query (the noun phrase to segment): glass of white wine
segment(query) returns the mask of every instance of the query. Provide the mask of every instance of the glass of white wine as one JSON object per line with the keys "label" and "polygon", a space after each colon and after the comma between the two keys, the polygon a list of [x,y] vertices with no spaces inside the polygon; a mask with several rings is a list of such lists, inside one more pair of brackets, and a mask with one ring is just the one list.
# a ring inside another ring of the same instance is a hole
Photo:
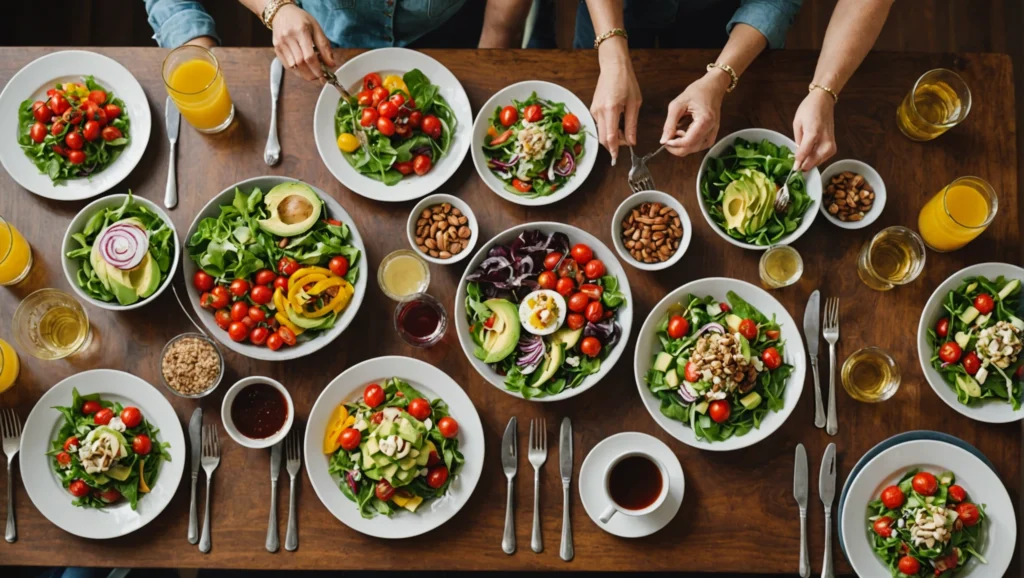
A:
{"label": "glass of white wine", "polygon": [[898,286],[907,284],[915,280],[923,270],[926,257],[925,244],[917,233],[905,227],[893,226],[882,230],[862,247],[858,260],[858,276],[870,288],[879,291],[886,291]]}
{"label": "glass of white wine", "polygon": [[763,285],[769,289],[782,288],[796,283],[802,275],[803,269],[803,262],[799,253],[789,245],[771,246],[763,253],[759,263],[759,274]]}
{"label": "glass of white wine", "polygon": [[850,396],[859,401],[866,402],[880,402],[891,398],[897,391],[901,382],[901,374],[900,367],[892,357],[883,350],[877,347],[867,347],[854,352],[844,363],[841,370],[841,378],[844,388]]}
{"label": "glass of white wine", "polygon": [[89,343],[91,336],[90,326],[87,314],[80,303],[73,297],[59,290],[46,288],[35,291],[23,300],[15,311],[13,322],[15,337],[22,348],[37,358],[49,360],[64,358],[85,348]]}

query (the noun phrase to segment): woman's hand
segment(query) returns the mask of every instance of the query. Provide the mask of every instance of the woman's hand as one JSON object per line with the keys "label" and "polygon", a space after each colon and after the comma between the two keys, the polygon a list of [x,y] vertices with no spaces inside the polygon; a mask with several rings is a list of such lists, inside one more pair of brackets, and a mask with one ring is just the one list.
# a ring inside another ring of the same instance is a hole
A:
{"label": "woman's hand", "polygon": [[273,45],[278,58],[286,67],[293,70],[306,80],[313,81],[322,79],[320,64],[314,45],[327,65],[333,69],[335,65],[330,43],[317,22],[310,14],[293,4],[286,4],[280,8],[272,20],[273,32]]}
{"label": "woman's hand", "polygon": [[[722,71],[716,69],[691,84],[675,99],[669,105],[661,142],[671,154],[682,157],[713,146],[720,124],[721,105],[731,78]],[[687,115],[693,120],[684,131],[679,128],[680,123]]]}
{"label": "woman's hand", "polygon": [[[625,41],[621,39],[611,39],[602,44],[600,57],[601,63],[599,77],[590,109],[597,125],[599,141],[610,153],[612,166],[616,164],[619,148],[622,144],[635,145],[637,137],[637,121],[642,98],[637,80],[628,53],[612,52],[610,43],[622,42],[625,47]],[[625,116],[625,133],[618,128],[621,116]],[[606,43],[609,50],[604,51]]]}
{"label": "woman's hand", "polygon": [[834,155],[837,150],[834,133],[834,112],[835,102],[832,96],[822,90],[812,90],[804,99],[796,112],[793,123],[794,136],[798,149],[795,155],[796,166],[805,171],[817,166]]}

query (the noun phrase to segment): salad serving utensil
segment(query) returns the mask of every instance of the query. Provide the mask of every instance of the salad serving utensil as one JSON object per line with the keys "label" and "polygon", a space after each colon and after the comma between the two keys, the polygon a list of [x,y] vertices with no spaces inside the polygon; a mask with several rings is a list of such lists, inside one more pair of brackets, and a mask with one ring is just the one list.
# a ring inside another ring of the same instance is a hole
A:
{"label": "salad serving utensil", "polygon": [[802,578],[806,578],[810,575],[809,556],[807,540],[807,504],[809,492],[809,477],[807,455],[805,447],[798,443],[796,447],[794,466],[794,496],[799,506],[800,528],[800,545],[799,574]]}
{"label": "salad serving utensil", "polygon": [[635,193],[648,190],[654,190],[654,185],[653,178],[646,164],[648,159],[661,150],[659,149],[650,155],[642,157],[637,156],[632,146],[630,146],[631,166],[628,176],[628,180],[631,190]]}
{"label": "salad serving utensil", "polygon": [[835,497],[836,481],[836,447],[835,443],[830,443],[827,447],[822,460],[819,476],[819,496],[824,506],[825,520],[825,544],[822,574],[822,578],[834,578],[834,572],[832,555],[831,536],[832,525],[831,516],[832,505]]}
{"label": "salad serving utensil", "polygon": [[202,454],[202,423],[203,413],[202,408],[196,408],[190,420],[188,429],[190,448],[191,486],[191,491],[188,533],[187,537],[190,544],[198,544],[199,538],[196,489]]}
{"label": "salad serving utensil", "polygon": [[570,494],[570,488],[573,466],[573,447],[571,422],[569,417],[564,417],[561,424],[560,434],[559,457],[560,474],[563,490],[563,515],[560,551],[560,557],[567,562],[574,558],[574,550],[572,532],[570,522],[570,509],[571,505]]}
{"label": "salad serving utensil", "polygon": [[820,384],[818,365],[819,334],[821,330],[820,317],[820,294],[819,290],[814,290],[811,294],[805,309],[804,322],[803,326],[813,375],[815,403],[815,410],[814,425],[819,428],[825,428],[826,420]]}
{"label": "salad serving utensil", "polygon": [[783,185],[779,191],[775,202],[774,207],[777,212],[784,212],[789,203],[790,199],[790,195],[788,187],[789,183],[793,176],[799,168],[795,162],[790,172],[787,175]]}
{"label": "salad serving utensil", "polygon": [[0,414],[0,435],[2,435],[2,446],[7,459],[7,518],[5,538],[8,543],[14,543],[17,538],[16,526],[13,505],[13,486],[12,463],[20,448],[21,434],[21,423],[13,408],[4,408]]}
{"label": "salad serving utensil", "polygon": [[283,440],[272,446],[271,452],[270,469],[271,491],[270,507],[268,528],[265,546],[269,552],[274,552],[278,551],[280,545],[279,540],[277,518],[277,489],[282,457],[282,446]]}
{"label": "salad serving utensil", "polygon": [[289,484],[289,510],[285,546],[286,551],[297,551],[298,543],[296,507],[296,479],[301,467],[302,453],[301,445],[302,441],[301,427],[293,427],[285,441],[287,458],[286,465],[290,479]]}
{"label": "salad serving utensil", "polygon": [[168,174],[165,193],[164,206],[168,209],[173,209],[178,202],[176,176],[176,147],[178,139],[181,115],[170,96],[167,96],[165,103],[165,124],[170,145]]}
{"label": "salad serving utensil", "polygon": [[507,479],[507,497],[505,523],[502,544],[503,551],[507,554],[515,553],[516,545],[513,506],[513,483],[517,470],[517,420],[514,415],[508,423],[503,436],[501,448],[501,461],[504,473]]}
{"label": "salad serving utensil", "polygon": [[264,154],[264,160],[267,165],[272,166],[279,162],[281,153],[281,149],[278,137],[277,120],[277,114],[278,102],[283,74],[283,65],[276,56],[271,63],[270,81],[271,99],[271,118],[268,138]]}
{"label": "salad serving utensil", "polygon": [[539,511],[539,497],[540,485],[539,480],[540,470],[547,458],[547,441],[546,418],[531,419],[530,426],[528,459],[534,470],[534,493],[533,522],[531,540],[531,549],[535,552],[539,553],[543,551],[543,545],[541,535],[541,527]]}
{"label": "salad serving utensil", "polygon": [[839,338],[839,297],[831,297],[826,301],[825,310],[825,323],[823,333],[824,338],[829,344],[830,365],[829,370],[829,398],[826,431],[829,435],[836,435],[838,428],[836,401],[835,376],[836,372],[836,344]]}
{"label": "salad serving utensil", "polygon": [[211,548],[210,509],[210,498],[212,486],[212,476],[220,462],[220,447],[216,425],[208,425],[203,427],[202,442],[203,440],[201,464],[206,474],[206,489],[204,518],[199,546],[199,550],[204,553],[210,552]]}
{"label": "salad serving utensil", "polygon": [[[331,71],[321,57],[318,49],[314,45],[314,50],[317,54],[324,80],[336,88],[345,104],[352,111],[354,117],[356,112],[353,108],[351,102],[352,98],[348,91],[341,85],[334,72]],[[353,122],[353,128],[361,149],[365,154],[369,155],[370,151],[367,137],[358,119]]]}

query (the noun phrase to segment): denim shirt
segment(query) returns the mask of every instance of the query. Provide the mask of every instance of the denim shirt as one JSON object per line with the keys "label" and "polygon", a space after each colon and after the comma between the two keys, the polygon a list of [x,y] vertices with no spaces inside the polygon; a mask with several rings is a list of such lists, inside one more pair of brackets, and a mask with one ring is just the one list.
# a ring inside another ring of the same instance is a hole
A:
{"label": "denim shirt", "polygon": [[154,31],[154,38],[160,47],[173,48],[181,45],[197,37],[204,36],[214,37],[220,43],[212,17],[207,13],[200,2],[196,0],[144,0],[149,22]]}

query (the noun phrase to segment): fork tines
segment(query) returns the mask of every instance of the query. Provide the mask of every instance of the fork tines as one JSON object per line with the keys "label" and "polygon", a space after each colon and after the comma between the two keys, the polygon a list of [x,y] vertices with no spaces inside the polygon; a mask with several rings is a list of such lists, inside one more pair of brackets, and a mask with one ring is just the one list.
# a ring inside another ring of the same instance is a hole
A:
{"label": "fork tines", "polygon": [[[530,449],[544,451],[547,447],[547,441],[546,418],[535,418],[531,419],[529,441]],[[535,428],[537,432],[535,435]]]}
{"label": "fork tines", "polygon": [[301,434],[300,429],[296,424],[289,433],[286,438],[285,442],[286,458],[290,465],[291,462],[301,462],[302,453],[301,448]]}
{"label": "fork tines", "polygon": [[203,425],[202,444],[202,457],[219,457],[220,453],[220,449],[217,429],[215,425]]}
{"label": "fork tines", "polygon": [[16,438],[20,437],[21,431],[21,423],[16,413],[13,408],[4,408],[0,414],[0,432],[5,441],[10,438]]}

